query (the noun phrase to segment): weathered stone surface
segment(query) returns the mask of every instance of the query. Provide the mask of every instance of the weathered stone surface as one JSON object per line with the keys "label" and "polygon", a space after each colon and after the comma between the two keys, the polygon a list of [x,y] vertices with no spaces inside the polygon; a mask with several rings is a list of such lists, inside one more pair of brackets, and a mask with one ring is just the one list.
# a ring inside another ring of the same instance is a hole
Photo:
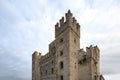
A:
{"label": "weathered stone surface", "polygon": [[55,25],[55,40],[49,44],[49,51],[46,55],[42,55],[42,54],[35,51],[32,56],[32,80],[104,80],[104,78],[101,74],[100,76],[99,65],[100,51],[98,47],[97,46],[93,46],[91,45],[90,47],[86,47],[86,51],[85,51],[82,49],[80,49],[80,26],[76,19],[72,16],[72,14],[69,9],[69,11],[66,13],[65,18],[65,20],[63,16],[62,19],[58,22],[60,22]]}

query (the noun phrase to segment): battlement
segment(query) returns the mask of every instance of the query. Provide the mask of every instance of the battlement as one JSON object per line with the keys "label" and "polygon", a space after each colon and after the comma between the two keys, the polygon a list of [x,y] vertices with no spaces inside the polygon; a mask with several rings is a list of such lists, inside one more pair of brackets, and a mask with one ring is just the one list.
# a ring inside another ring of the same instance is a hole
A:
{"label": "battlement", "polygon": [[[88,47],[86,47],[86,51],[85,51],[82,49],[79,50],[79,58],[81,59],[80,62],[80,64],[82,60],[82,64],[84,60],[89,59],[90,59],[90,58],[94,60],[94,61],[96,64],[98,59],[99,61],[99,53],[100,51],[98,47],[96,46],[91,45]],[[97,59],[97,60],[96,61],[96,59]]]}
{"label": "battlement", "polygon": [[86,53],[89,53],[94,51],[98,53],[99,52],[100,52],[99,48],[96,46],[91,45],[88,47],[86,47],[86,52],[83,48],[78,51],[84,53],[82,52]]}
{"label": "battlement", "polygon": [[99,48],[96,46],[89,45],[91,46],[87,47],[86,48],[86,52],[88,56],[93,57],[99,57],[100,53],[99,55],[100,51]]}
{"label": "battlement", "polygon": [[63,17],[59,20],[59,24],[58,21],[55,26],[55,38],[59,36],[62,32],[65,32],[63,31],[67,29],[68,28],[72,28],[70,29],[74,30],[74,32],[76,32],[80,38],[80,26],[78,22],[77,24],[77,19],[76,21],[75,16],[74,18],[70,10],[67,10],[69,11],[65,14],[65,18]]}

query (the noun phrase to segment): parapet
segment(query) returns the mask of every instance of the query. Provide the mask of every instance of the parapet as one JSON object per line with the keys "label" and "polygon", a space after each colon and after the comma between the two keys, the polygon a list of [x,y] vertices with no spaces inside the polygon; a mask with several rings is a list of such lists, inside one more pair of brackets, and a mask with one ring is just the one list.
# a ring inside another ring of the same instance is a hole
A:
{"label": "parapet", "polygon": [[[98,56],[100,51],[99,49],[96,44],[96,46],[95,46],[91,45],[88,47],[86,47],[86,52],[90,55],[94,54],[98,54]],[[93,54],[91,54],[89,53],[92,53]]]}
{"label": "parapet", "polygon": [[77,24],[77,19],[76,21],[75,16],[74,18],[70,10],[67,10],[69,11],[65,14],[65,18],[63,17],[59,20],[60,21],[56,23],[55,28],[55,38],[61,34],[64,30],[68,28],[72,28],[74,31],[74,32],[78,33],[79,36],[80,32],[80,26],[78,22]]}
{"label": "parapet", "polygon": [[96,64],[99,59],[99,54],[100,56],[99,52],[99,48],[96,46],[91,45],[88,47],[86,47],[86,51],[85,51],[82,49],[79,50],[79,60],[80,58],[79,63],[82,64],[86,61],[86,60],[91,59],[93,60],[95,64]]}
{"label": "parapet", "polygon": [[98,47],[96,46],[91,45],[88,47],[86,47],[86,51],[85,51],[82,49],[80,49],[79,54],[80,52],[79,57],[85,56],[84,55],[88,56],[86,57],[94,58],[92,57],[99,58],[100,52],[99,54],[100,51]]}

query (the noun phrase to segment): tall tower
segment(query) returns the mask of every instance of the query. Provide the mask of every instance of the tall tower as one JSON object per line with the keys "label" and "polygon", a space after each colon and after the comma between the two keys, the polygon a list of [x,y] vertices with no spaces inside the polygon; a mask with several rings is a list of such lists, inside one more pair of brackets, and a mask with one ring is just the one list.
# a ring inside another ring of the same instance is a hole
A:
{"label": "tall tower", "polygon": [[58,80],[78,80],[78,60],[77,56],[78,58],[77,54],[78,56],[78,51],[80,48],[80,26],[77,22],[75,18],[73,17],[71,12],[70,11],[69,9],[65,16],[65,20],[63,16],[61,20],[60,18],[60,22],[55,25],[55,35],[56,49],[57,53],[56,51],[57,69]]}

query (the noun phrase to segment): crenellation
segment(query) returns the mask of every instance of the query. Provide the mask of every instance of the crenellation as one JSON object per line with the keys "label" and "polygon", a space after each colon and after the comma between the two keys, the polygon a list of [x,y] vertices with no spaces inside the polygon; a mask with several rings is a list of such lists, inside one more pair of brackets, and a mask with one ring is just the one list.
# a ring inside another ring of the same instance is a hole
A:
{"label": "crenellation", "polygon": [[[79,23],[75,24],[78,26],[76,28],[78,32],[80,30],[80,26]],[[79,34],[80,34],[80,33],[79,32]]]}
{"label": "crenellation", "polygon": [[58,21],[55,26],[55,34],[57,34],[58,29],[59,31],[59,26],[60,28]]}
{"label": "crenellation", "polygon": [[73,19],[73,23],[72,21],[73,27],[76,27],[77,21],[74,16]]}
{"label": "crenellation", "polygon": [[86,48],[86,52],[88,56],[96,58],[97,56],[98,58],[100,54],[99,53],[99,48],[96,46],[89,45],[91,46],[87,47]]}
{"label": "crenellation", "polygon": [[72,22],[73,21],[72,18],[72,14],[70,10],[69,9],[65,16],[66,18],[66,23],[68,23],[68,24]]}
{"label": "crenellation", "polygon": [[60,27],[58,21],[55,26],[56,29]]}
{"label": "crenellation", "polygon": [[101,52],[100,51],[97,45],[94,47],[97,52]]}
{"label": "crenellation", "polygon": [[87,55],[92,56],[92,54],[90,54],[94,52],[93,51],[94,48],[91,44],[88,48],[87,46],[86,49]]}
{"label": "crenellation", "polygon": [[80,26],[78,22],[77,24],[77,19],[76,21],[75,17],[73,17],[71,12],[69,9],[65,16],[66,17],[66,21],[64,21],[64,17],[61,18],[59,22],[61,23],[57,23],[55,26],[55,38],[56,38],[63,32],[67,29],[70,28],[75,32],[76,32],[76,33],[80,38]]}
{"label": "crenellation", "polygon": [[56,38],[69,27],[67,26],[66,25],[64,22],[63,27],[60,27],[55,30],[55,38]]}
{"label": "crenellation", "polygon": [[64,18],[63,16],[61,20],[60,18],[60,26],[61,28],[64,24]]}
{"label": "crenellation", "polygon": [[73,17],[73,23],[76,24],[77,20],[76,21],[75,17]]}

